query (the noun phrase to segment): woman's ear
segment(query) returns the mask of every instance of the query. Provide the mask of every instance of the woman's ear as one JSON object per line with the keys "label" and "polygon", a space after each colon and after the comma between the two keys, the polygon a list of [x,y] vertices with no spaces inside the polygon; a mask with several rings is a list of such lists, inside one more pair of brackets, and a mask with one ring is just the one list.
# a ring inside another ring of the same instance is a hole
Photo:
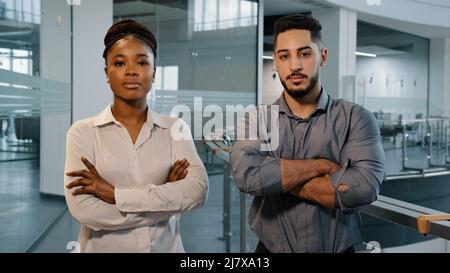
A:
{"label": "woman's ear", "polygon": [[105,64],[104,69],[104,70],[106,77],[107,81],[109,84],[109,80],[107,71],[107,67]]}

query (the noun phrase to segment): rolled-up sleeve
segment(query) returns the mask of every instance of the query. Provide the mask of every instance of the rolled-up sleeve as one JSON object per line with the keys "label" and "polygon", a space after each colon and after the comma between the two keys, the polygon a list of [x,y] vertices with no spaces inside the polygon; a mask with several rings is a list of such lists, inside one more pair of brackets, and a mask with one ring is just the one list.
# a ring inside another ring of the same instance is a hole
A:
{"label": "rolled-up sleeve", "polygon": [[[66,200],[70,213],[79,223],[97,231],[100,230],[120,230],[152,225],[169,219],[172,215],[160,212],[156,213],[152,212],[138,213],[129,213],[122,211],[115,205],[109,204],[94,196],[85,194],[81,195],[73,196],[72,193],[76,189],[68,189],[64,187]],[[84,157],[95,165],[95,159],[92,140],[94,136],[89,136],[90,128],[84,124],[76,123],[69,129],[67,134],[65,172],[86,169],[80,158]],[[64,175],[64,186],[79,178]]]}
{"label": "rolled-up sleeve", "polygon": [[[356,209],[369,204],[376,200],[379,193],[381,184],[384,178],[384,168],[385,156],[382,148],[380,132],[378,125],[374,116],[364,108],[358,107],[352,112],[352,122],[350,125],[349,136],[340,153],[340,163],[343,167],[338,171],[330,175],[330,179],[336,189],[336,206],[346,213],[351,213]],[[340,184],[346,184],[349,188],[346,192],[341,192],[337,190]]]}
{"label": "rolled-up sleeve", "polygon": [[[235,184],[239,189],[242,192],[258,196],[262,196],[278,194],[283,192],[281,180],[280,158],[275,157],[273,152],[277,147],[263,152],[261,142],[258,135],[253,141],[250,137],[244,137],[234,143],[230,156],[230,162],[234,177]],[[248,136],[250,115],[257,115],[257,112],[253,112],[248,116],[238,121],[236,134],[239,139],[239,131],[244,132]],[[280,129],[276,126],[267,126],[264,120],[259,129],[269,130],[269,127]]]}
{"label": "rolled-up sleeve", "polygon": [[163,212],[175,214],[201,207],[206,200],[208,191],[208,179],[206,170],[198,155],[188,126],[180,120],[174,126],[183,126],[184,137],[179,140],[172,138],[172,143],[175,160],[186,158],[190,163],[187,176],[183,179],[175,182],[171,182],[160,185],[154,185],[152,184],[138,188],[116,187],[115,192],[116,203],[118,208],[123,212]]}

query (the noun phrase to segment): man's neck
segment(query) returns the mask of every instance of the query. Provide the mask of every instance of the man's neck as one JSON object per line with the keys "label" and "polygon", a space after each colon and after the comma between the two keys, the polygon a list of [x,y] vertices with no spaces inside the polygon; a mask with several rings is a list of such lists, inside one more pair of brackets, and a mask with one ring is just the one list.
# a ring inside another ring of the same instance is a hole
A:
{"label": "man's neck", "polygon": [[284,97],[287,104],[294,115],[303,119],[308,118],[311,114],[317,107],[321,93],[321,85],[319,81],[316,86],[310,93],[305,96],[301,98],[294,98],[289,95],[285,90],[283,93]]}

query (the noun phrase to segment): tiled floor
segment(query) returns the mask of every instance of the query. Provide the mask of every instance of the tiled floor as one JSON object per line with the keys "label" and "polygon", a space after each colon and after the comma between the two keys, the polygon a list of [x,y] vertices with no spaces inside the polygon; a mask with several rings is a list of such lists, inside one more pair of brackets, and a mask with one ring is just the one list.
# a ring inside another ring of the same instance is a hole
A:
{"label": "tiled floor", "polygon": [[38,160],[31,160],[29,161],[22,161],[2,162],[0,165],[0,252],[25,252],[33,243],[38,236],[46,230],[53,221],[65,208],[64,198],[58,197],[41,195],[38,190],[39,180]]}

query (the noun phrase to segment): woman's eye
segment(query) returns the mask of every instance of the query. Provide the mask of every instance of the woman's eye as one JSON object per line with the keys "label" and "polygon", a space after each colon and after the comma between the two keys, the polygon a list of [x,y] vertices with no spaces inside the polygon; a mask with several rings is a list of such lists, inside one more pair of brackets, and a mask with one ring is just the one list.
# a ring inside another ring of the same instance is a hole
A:
{"label": "woman's eye", "polygon": [[122,61],[116,61],[118,62],[114,62],[114,64],[116,67],[120,67],[124,65],[125,63]]}

